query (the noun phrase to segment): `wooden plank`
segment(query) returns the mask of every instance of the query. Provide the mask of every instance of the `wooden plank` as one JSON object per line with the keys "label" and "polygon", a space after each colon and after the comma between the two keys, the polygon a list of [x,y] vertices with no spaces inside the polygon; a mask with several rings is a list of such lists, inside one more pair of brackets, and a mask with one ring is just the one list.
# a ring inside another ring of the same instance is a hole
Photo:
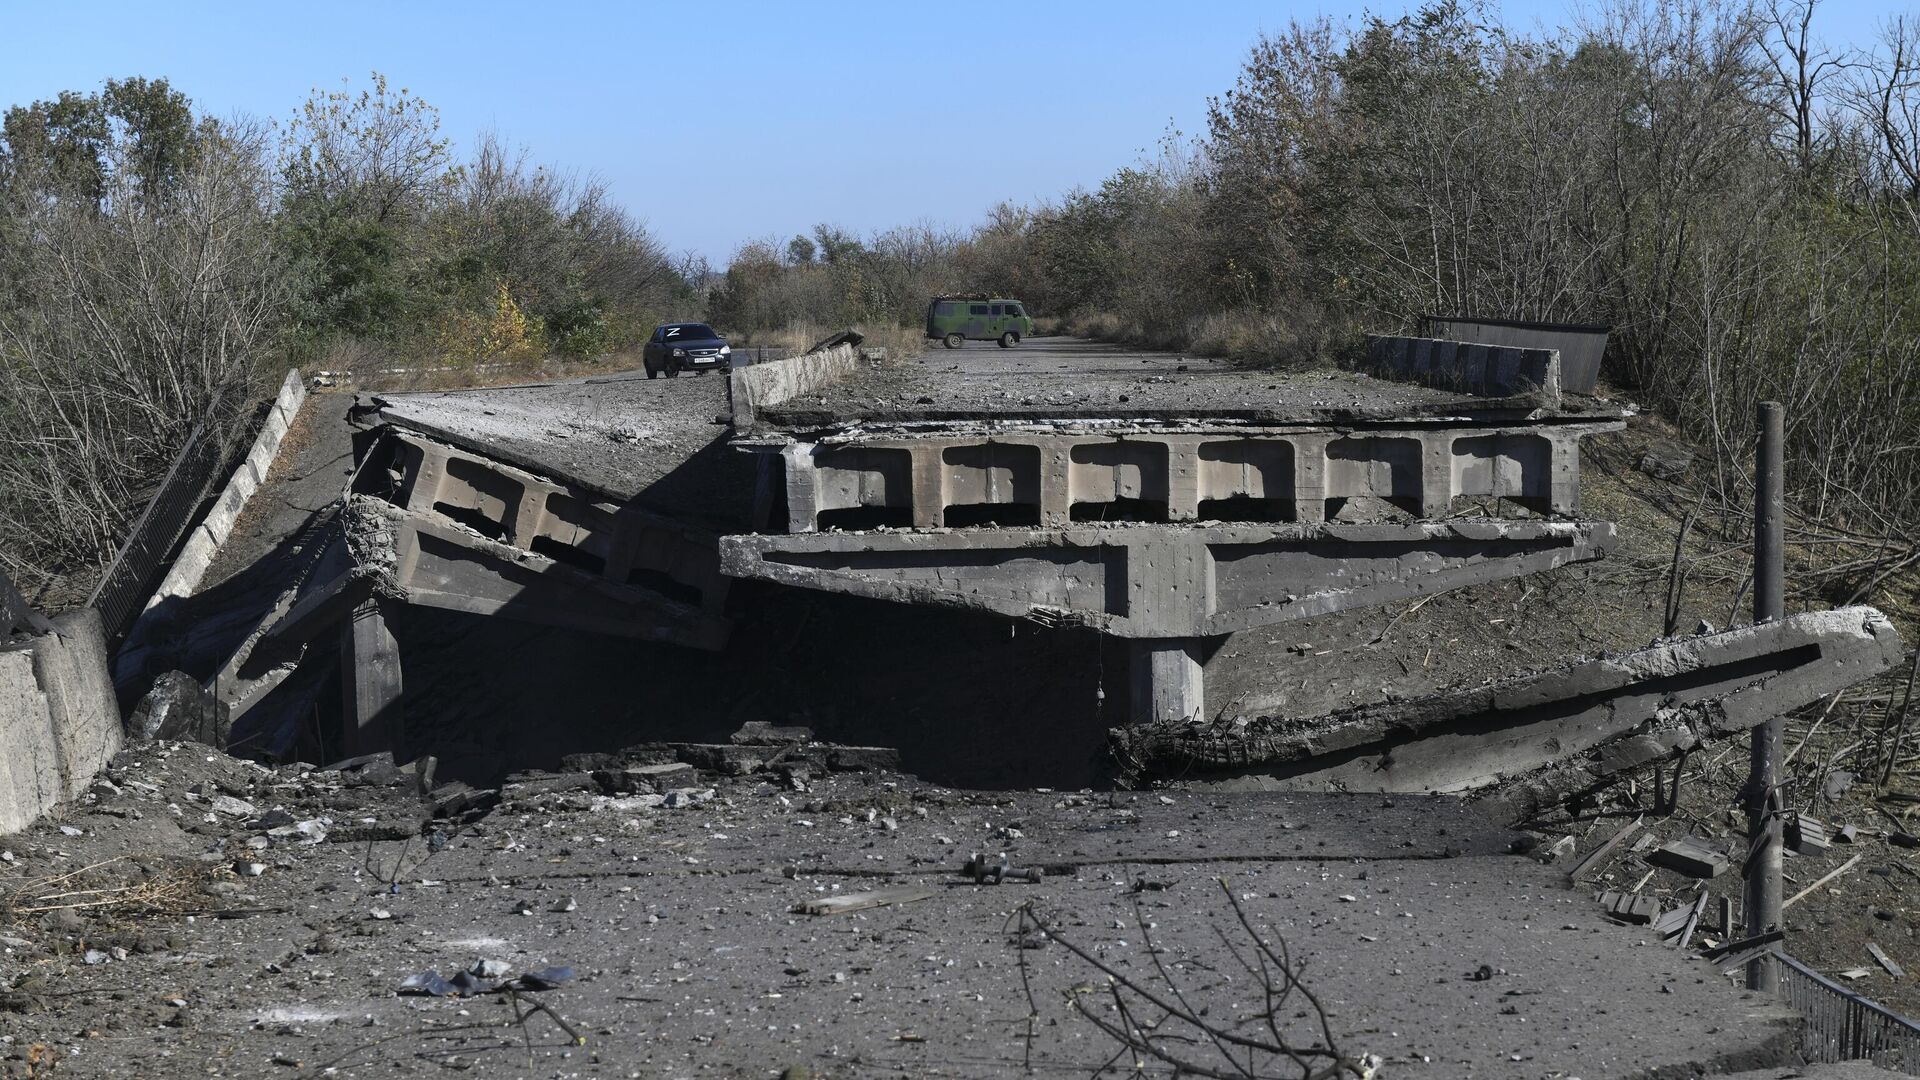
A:
{"label": "wooden plank", "polygon": [[1636,818],[1621,828],[1608,840],[1580,861],[1569,873],[1569,880],[1577,882],[1590,871],[1598,869],[1608,855],[1623,842],[1631,837],[1643,827],[1644,816]]}
{"label": "wooden plank", "polygon": [[1855,855],[1839,867],[1820,878],[1784,902],[1782,906],[1782,911],[1839,876],[1854,866],[1864,857],[1864,853]]}
{"label": "wooden plank", "polygon": [[811,915],[826,915],[847,913],[881,906],[902,904],[920,901],[937,895],[937,889],[903,886],[810,899],[794,905],[791,911]]}
{"label": "wooden plank", "polygon": [[1676,948],[1683,950],[1687,947],[1696,929],[1708,903],[1709,895],[1707,889],[1703,886],[1686,920],[1676,943]]}
{"label": "wooden plank", "polygon": [[1671,937],[1681,932],[1690,919],[1691,906],[1682,905],[1662,912],[1653,922],[1652,927],[1663,939]]}
{"label": "wooden plank", "polygon": [[1896,962],[1876,943],[1868,942],[1865,946],[1875,961],[1893,977],[1897,979],[1904,978],[1905,973],[1902,967]]}
{"label": "wooden plank", "polygon": [[1783,940],[1784,932],[1776,929],[1765,933],[1729,942],[1704,950],[1701,955],[1710,960],[1716,961],[1733,954],[1761,948]]}

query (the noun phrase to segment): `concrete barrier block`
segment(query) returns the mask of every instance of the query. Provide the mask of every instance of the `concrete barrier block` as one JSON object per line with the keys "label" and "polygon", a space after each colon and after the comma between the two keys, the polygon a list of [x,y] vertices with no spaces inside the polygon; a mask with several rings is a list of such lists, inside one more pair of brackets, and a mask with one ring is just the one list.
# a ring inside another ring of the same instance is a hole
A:
{"label": "concrete barrier block", "polygon": [[109,675],[105,636],[98,613],[88,608],[54,619],[59,635],[46,637],[34,651],[36,677],[48,703],[64,787],[62,799],[78,797],[123,744],[123,732],[114,691]]}
{"label": "concrete barrier block", "polygon": [[190,595],[209,568],[218,550],[219,544],[204,524],[195,528],[161,585],[147,603],[146,610],[150,610],[165,599]]}
{"label": "concrete barrier block", "polygon": [[859,362],[854,346],[842,344],[822,351],[737,369],[731,372],[736,426],[742,426],[753,421],[761,410],[822,388],[853,374]]}
{"label": "concrete barrier block", "polygon": [[1457,392],[1490,397],[1538,394],[1553,408],[1560,403],[1562,381],[1557,351],[1430,339],[1390,336],[1370,336],[1366,348],[1369,368],[1379,377],[1428,385]]}
{"label": "concrete barrier block", "polygon": [[56,804],[64,786],[60,777],[46,698],[40,690],[33,669],[33,656],[30,650],[0,652],[0,747],[5,749],[0,755],[0,834],[12,834],[32,824],[50,806]]}
{"label": "concrete barrier block", "polygon": [[107,665],[104,635],[98,614],[88,609],[55,619],[56,632],[32,639],[23,647],[0,651],[0,834],[16,833],[62,802],[79,795],[122,745],[123,733]]}

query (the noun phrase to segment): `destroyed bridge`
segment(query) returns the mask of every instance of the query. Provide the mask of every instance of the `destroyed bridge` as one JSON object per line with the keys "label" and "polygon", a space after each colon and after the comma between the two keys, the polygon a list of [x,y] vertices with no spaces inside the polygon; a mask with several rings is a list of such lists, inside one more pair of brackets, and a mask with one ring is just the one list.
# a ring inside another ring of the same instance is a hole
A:
{"label": "destroyed bridge", "polygon": [[[784,589],[837,595],[1098,635],[1122,656],[1106,752],[1115,779],[1254,772],[1267,784],[1303,790],[1467,791],[1503,781],[1517,813],[1603,777],[1821,697],[1891,665],[1902,646],[1880,613],[1860,607],[1668,642],[1631,655],[1569,661],[1486,686],[1318,715],[1230,719],[1208,701],[1208,662],[1234,634],[1604,559],[1615,544],[1614,525],[1581,512],[1581,440],[1624,428],[1632,409],[1591,395],[1591,372],[1569,381],[1554,350],[1379,337],[1366,372],[1274,373],[1054,338],[891,364],[848,343],[710,378],[653,382],[628,375],[482,390],[384,395],[360,406],[352,478],[295,575],[226,657],[216,681],[238,731],[278,723],[302,666],[338,656],[341,754],[403,746],[408,655],[394,624],[406,608],[440,609],[726,656],[737,623]],[[866,678],[868,657],[831,657],[843,684]],[[956,657],[975,680],[1005,679],[985,658]]]}

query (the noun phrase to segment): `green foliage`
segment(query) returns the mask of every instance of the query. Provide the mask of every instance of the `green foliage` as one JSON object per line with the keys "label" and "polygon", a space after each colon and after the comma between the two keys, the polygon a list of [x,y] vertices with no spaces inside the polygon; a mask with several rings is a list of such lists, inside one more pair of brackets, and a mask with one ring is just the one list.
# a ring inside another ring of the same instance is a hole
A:
{"label": "green foliage", "polygon": [[0,183],[13,198],[64,198],[98,205],[107,195],[112,169],[126,170],[133,196],[157,199],[174,188],[194,163],[204,133],[196,128],[189,100],[162,79],[107,80],[103,90],[89,95],[65,90],[53,100],[8,108],[0,122]]}
{"label": "green foliage", "polygon": [[[492,351],[497,359],[522,360],[547,347],[576,358],[590,358],[631,345],[644,334],[635,317],[688,295],[689,284],[669,265],[661,246],[593,183],[574,183],[484,135],[465,163],[454,163],[433,106],[375,74],[368,89],[316,92],[289,123],[280,166],[286,188],[279,218],[289,253],[305,268],[306,289],[298,310],[304,335],[317,341],[336,336],[384,340],[470,364]],[[535,329],[523,337],[495,333],[501,289]]]}

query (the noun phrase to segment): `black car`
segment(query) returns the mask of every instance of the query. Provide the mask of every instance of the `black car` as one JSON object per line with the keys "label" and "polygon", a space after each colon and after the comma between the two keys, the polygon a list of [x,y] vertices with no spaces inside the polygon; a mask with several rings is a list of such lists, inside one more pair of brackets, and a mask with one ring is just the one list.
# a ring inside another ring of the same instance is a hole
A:
{"label": "black car", "polygon": [[709,325],[695,323],[673,323],[657,327],[643,348],[643,361],[648,378],[655,378],[663,373],[671,378],[683,371],[717,369],[724,370],[730,366],[731,348]]}

